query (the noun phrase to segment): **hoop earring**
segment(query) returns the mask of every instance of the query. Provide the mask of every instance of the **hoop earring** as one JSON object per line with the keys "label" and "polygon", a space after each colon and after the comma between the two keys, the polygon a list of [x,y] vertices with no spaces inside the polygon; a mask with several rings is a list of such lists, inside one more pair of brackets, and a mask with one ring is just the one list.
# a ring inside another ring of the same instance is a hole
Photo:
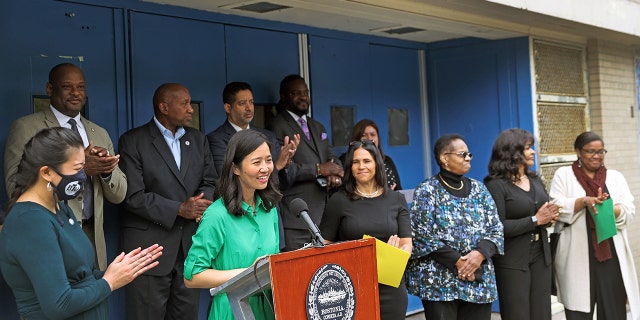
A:
{"label": "hoop earring", "polygon": [[580,157],[578,160],[578,167],[582,167],[582,163]]}
{"label": "hoop earring", "polygon": [[51,192],[53,189],[52,183],[50,181],[48,182],[46,188],[47,186],[47,191]]}

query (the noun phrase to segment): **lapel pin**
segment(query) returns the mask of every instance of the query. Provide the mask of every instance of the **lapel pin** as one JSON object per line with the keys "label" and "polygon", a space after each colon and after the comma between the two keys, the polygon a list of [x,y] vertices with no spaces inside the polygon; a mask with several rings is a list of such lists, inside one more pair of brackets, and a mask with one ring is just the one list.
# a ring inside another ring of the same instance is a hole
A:
{"label": "lapel pin", "polygon": [[69,221],[70,225],[74,225],[74,220],[71,218],[69,218]]}
{"label": "lapel pin", "polygon": [[185,145],[188,146],[190,145],[190,142],[189,141],[185,141]]}

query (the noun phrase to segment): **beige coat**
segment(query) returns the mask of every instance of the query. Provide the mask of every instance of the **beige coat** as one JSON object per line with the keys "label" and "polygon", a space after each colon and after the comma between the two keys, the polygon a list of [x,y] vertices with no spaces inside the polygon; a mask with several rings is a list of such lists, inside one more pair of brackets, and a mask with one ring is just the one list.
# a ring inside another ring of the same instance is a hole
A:
{"label": "beige coat", "polygon": [[[559,241],[554,265],[558,287],[558,297],[567,309],[582,312],[590,312],[589,258],[588,249],[585,209],[574,213],[574,206],[576,199],[584,197],[586,193],[574,175],[570,165],[557,170],[551,183],[550,194],[552,200],[562,206],[560,220],[564,225]],[[632,319],[640,319],[640,298],[634,262],[627,235],[627,226],[631,224],[635,214],[634,200],[627,183],[621,172],[609,169],[607,173],[606,184],[611,198],[615,205],[620,205],[622,213],[616,218],[617,233],[612,239],[619,259],[621,272],[629,303]]]}
{"label": "beige coat", "polygon": [[[6,146],[4,168],[6,189],[10,197],[15,185],[15,177],[25,144],[40,130],[47,128],[61,126],[51,109],[47,108],[46,110],[25,116],[14,121],[10,128]],[[104,271],[107,266],[106,246],[103,225],[104,218],[103,207],[104,198],[113,203],[118,204],[123,201],[126,194],[127,184],[125,176],[117,166],[108,182],[98,176],[93,178],[94,211],[95,247],[99,268]],[[86,131],[88,139],[93,142],[95,146],[105,147],[111,154],[115,154],[112,142],[106,130],[82,117],[81,121]],[[77,198],[67,202],[78,220],[82,222],[82,199]]]}

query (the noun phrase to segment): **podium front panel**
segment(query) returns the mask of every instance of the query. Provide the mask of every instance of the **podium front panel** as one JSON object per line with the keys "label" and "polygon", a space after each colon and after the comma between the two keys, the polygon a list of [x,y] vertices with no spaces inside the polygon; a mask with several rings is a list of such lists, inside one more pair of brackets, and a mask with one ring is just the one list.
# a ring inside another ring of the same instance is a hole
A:
{"label": "podium front panel", "polygon": [[[380,318],[375,249],[375,238],[331,244],[324,247],[303,249],[270,256],[271,281],[276,319],[281,320],[296,319],[322,320],[339,319],[357,319],[368,320]],[[318,272],[321,273],[325,270],[329,270],[333,274],[337,274],[339,279],[346,279],[352,283],[353,290],[338,290],[315,287],[318,283]],[[324,305],[340,299],[346,299],[346,304],[338,304],[319,310],[315,309],[314,301]],[[310,318],[307,317],[309,310],[313,311]],[[309,286],[312,282],[311,291]],[[344,277],[345,272],[348,277]],[[348,316],[352,313],[353,317]]]}

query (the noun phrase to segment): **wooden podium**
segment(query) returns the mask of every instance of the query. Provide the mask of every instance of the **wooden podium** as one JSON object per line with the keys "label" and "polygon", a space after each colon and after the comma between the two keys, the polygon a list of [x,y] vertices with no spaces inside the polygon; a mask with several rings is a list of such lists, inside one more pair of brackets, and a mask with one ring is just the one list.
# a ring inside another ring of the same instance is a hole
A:
{"label": "wooden podium", "polygon": [[212,295],[222,292],[226,292],[236,320],[245,319],[255,319],[247,298],[266,289],[272,289],[275,316],[277,320],[300,319],[318,320],[331,319],[357,319],[368,320],[380,318],[375,248],[375,239],[371,238],[339,243],[318,247],[304,249],[272,255],[260,261],[219,287],[209,289]]}

